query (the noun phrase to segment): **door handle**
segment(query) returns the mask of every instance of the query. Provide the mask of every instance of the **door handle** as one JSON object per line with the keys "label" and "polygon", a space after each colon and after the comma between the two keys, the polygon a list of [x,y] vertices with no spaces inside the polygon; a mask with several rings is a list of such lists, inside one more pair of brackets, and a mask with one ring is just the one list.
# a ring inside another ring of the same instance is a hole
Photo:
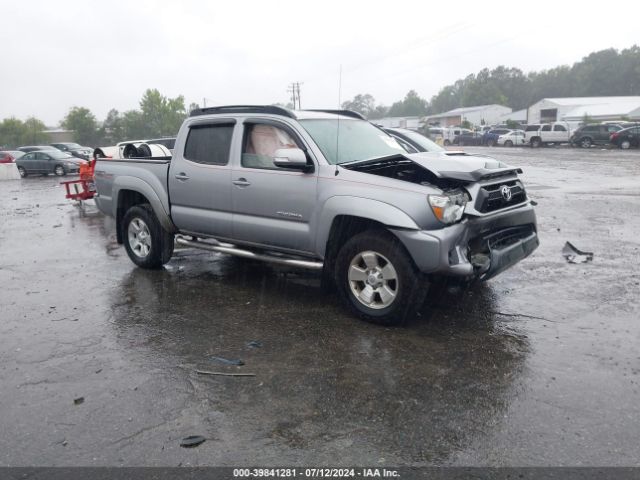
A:
{"label": "door handle", "polygon": [[188,180],[190,177],[183,172],[181,172],[177,174],[176,173],[175,178],[179,180],[184,181]]}
{"label": "door handle", "polygon": [[235,180],[232,182],[234,185],[244,187],[249,186],[252,184],[249,182],[244,178],[240,178],[236,180]]}

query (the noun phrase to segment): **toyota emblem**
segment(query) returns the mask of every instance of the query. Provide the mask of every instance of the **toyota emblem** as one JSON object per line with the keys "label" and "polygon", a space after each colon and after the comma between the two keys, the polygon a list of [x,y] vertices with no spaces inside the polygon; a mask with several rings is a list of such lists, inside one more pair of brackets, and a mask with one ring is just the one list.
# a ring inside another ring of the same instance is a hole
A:
{"label": "toyota emblem", "polygon": [[500,189],[501,194],[503,198],[507,203],[511,200],[512,196],[511,188],[507,185],[503,185]]}

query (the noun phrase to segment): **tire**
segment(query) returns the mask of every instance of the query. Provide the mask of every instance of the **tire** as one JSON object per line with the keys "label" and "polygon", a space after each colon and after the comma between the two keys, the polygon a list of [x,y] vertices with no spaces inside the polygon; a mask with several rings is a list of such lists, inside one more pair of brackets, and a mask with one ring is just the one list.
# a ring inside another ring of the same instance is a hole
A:
{"label": "tire", "polygon": [[419,273],[400,241],[389,232],[372,230],[355,235],[344,244],[338,254],[335,266],[335,281],[340,298],[350,311],[362,320],[381,325],[395,326],[404,324],[422,305],[428,289],[428,284],[424,276]]}
{"label": "tire", "polygon": [[18,171],[22,179],[28,176],[28,174],[26,170],[22,166],[18,166]]}
{"label": "tire", "polygon": [[628,139],[624,139],[620,141],[620,148],[624,150],[628,149],[631,147],[631,143]]}
{"label": "tire", "polygon": [[590,148],[592,144],[592,140],[588,137],[585,137],[581,139],[579,143],[581,148]]}
{"label": "tire", "polygon": [[54,168],[53,173],[57,176],[65,176],[66,174],[66,172],[63,165],[56,165]]}
{"label": "tire", "polygon": [[443,144],[445,145],[443,146],[450,146],[451,144],[452,143],[448,140],[444,140]]}
{"label": "tire", "polygon": [[532,148],[539,148],[542,144],[541,139],[536,137],[536,138],[531,139],[531,140],[530,144]]}
{"label": "tire", "polygon": [[149,204],[142,204],[130,208],[125,214],[122,220],[122,231],[125,248],[130,259],[140,267],[148,269],[155,269],[159,268],[170,260],[174,247],[174,235],[167,232],[163,229]]}
{"label": "tire", "polygon": [[496,142],[495,140],[491,139],[487,141],[487,146],[491,147],[495,146]]}
{"label": "tire", "polygon": [[514,144],[513,143],[511,140],[506,140],[504,144],[505,147],[513,147]]}

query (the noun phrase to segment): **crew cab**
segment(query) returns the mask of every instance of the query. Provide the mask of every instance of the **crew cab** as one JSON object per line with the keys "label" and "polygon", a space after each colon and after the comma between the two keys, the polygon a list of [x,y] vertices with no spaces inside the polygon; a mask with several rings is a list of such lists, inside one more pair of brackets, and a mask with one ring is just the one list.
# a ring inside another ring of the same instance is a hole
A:
{"label": "crew cab", "polygon": [[101,211],[116,218],[117,238],[137,266],[157,269],[170,260],[175,244],[319,271],[325,285],[333,284],[347,307],[359,317],[378,324],[400,324],[422,305],[430,283],[443,276],[487,280],[531,254],[538,246],[536,215],[518,174],[522,171],[487,157],[447,151],[408,153],[387,133],[351,111],[294,111],[274,106],[228,106],[194,110],[179,129],[172,157],[115,159],[98,158],[95,170],[97,192],[96,203]]}
{"label": "crew cab", "polygon": [[534,124],[528,125],[525,129],[524,143],[536,148],[548,144],[556,144],[569,143],[571,136],[571,128],[569,124],[565,122],[553,122],[555,123]]}

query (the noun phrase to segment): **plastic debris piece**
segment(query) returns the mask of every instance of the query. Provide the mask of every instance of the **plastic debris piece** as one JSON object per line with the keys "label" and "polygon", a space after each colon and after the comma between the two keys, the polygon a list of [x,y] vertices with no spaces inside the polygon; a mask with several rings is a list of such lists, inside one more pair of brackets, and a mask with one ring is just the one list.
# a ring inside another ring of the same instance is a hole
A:
{"label": "plastic debris piece", "polygon": [[204,375],[223,376],[241,376],[252,377],[256,375],[253,373],[238,373],[220,372],[216,372],[201,370],[196,370],[194,371],[198,374]]}
{"label": "plastic debris piece", "polygon": [[77,397],[79,398],[75,398],[73,401],[75,405],[79,405],[83,403],[84,403],[84,397]]}
{"label": "plastic debris piece", "polygon": [[211,362],[216,362],[221,363],[227,365],[240,366],[244,365],[244,362],[240,359],[228,359],[214,356],[209,358]]}
{"label": "plastic debris piece", "polygon": [[589,262],[593,260],[594,253],[578,250],[574,245],[567,241],[564,246],[562,250],[562,255],[564,256],[568,263],[584,263]]}
{"label": "plastic debris piece", "polygon": [[202,436],[196,435],[192,435],[194,436],[190,436],[183,438],[180,442],[180,446],[184,448],[191,448],[196,447],[200,445],[206,441],[206,440],[207,439]]}

